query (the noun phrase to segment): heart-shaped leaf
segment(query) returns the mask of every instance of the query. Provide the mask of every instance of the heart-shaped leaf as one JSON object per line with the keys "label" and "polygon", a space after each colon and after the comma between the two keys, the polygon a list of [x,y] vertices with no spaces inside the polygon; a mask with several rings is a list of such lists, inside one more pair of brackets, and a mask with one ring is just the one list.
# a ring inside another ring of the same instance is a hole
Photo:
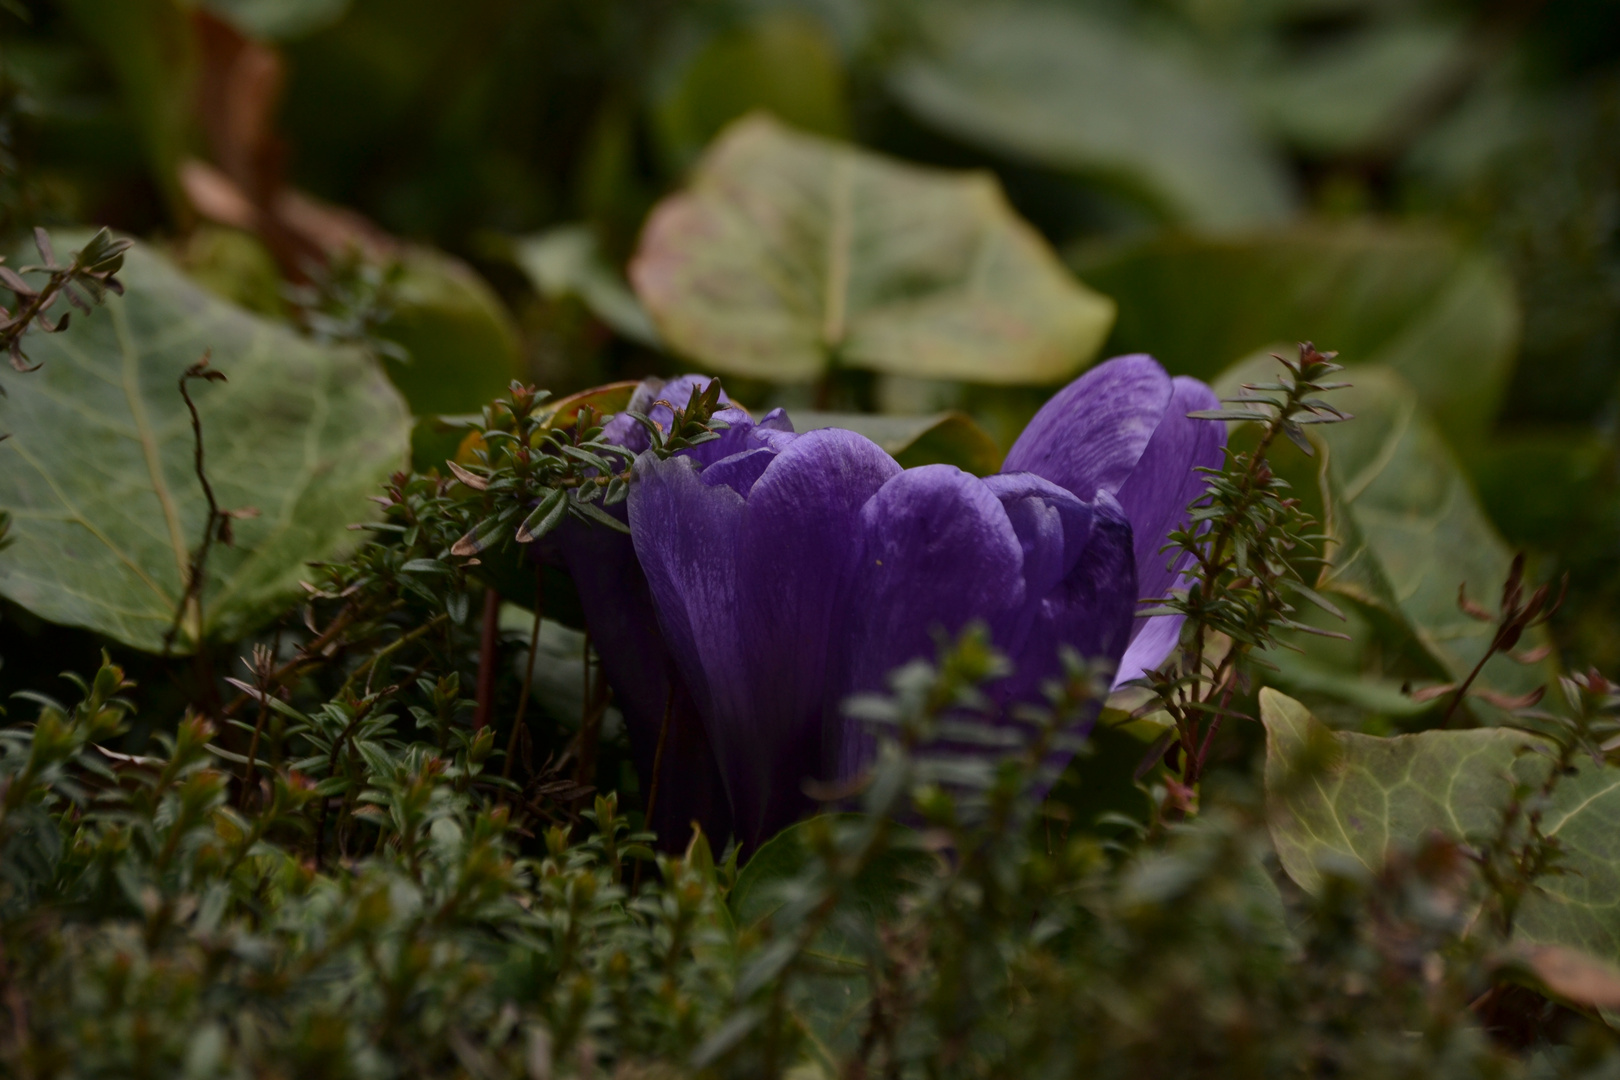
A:
{"label": "heart-shaped leaf", "polygon": [[1295,197],[1284,165],[1254,127],[1237,96],[1174,53],[1074,7],[1035,3],[972,5],[935,3],[918,7],[931,45],[901,61],[890,84],[905,106],[941,130],[1028,161],[1115,180],[1145,196],[1173,219],[1209,228],[1247,227],[1287,220],[1295,210]]}
{"label": "heart-shaped leaf", "polygon": [[986,174],[955,174],[905,165],[830,140],[796,133],[758,114],[729,126],[698,166],[687,190],[664,200],[650,217],[630,271],[631,281],[667,343],[714,370],[782,381],[812,380],[836,364],[906,375],[997,383],[1049,383],[1067,378],[1095,354],[1112,321],[1113,303],[1075,282],[1035,231],[1012,212],[996,182]]}
{"label": "heart-shaped leaf", "polygon": [[261,625],[294,599],[307,561],[332,557],[356,538],[346,525],[366,517],[365,496],[407,459],[408,425],[403,402],[374,362],[356,351],[319,347],[204,292],[144,246],[129,251],[121,278],[127,290],[64,333],[31,337],[31,355],[43,368],[10,380],[0,408],[0,508],[10,512],[15,542],[0,557],[0,593],[50,621],[85,627],[145,650],[160,651],[184,591],[190,554],[200,541],[208,510],[193,464],[193,432],[177,380],[207,351],[228,382],[190,385],[203,425],[207,473],[222,509],[256,508],[259,515],[234,521],[235,546],[212,545],[199,623],[193,610],[182,623],[174,648],[189,652],[201,638],[235,640]]}
{"label": "heart-shaped leaf", "polygon": [[[1324,872],[1356,865],[1376,873],[1393,853],[1412,848],[1433,832],[1472,846],[1487,842],[1498,828],[1515,777],[1540,783],[1551,763],[1544,755],[1525,752],[1536,740],[1523,731],[1501,728],[1426,732],[1389,738],[1329,731],[1298,702],[1268,688],[1260,693],[1261,717],[1267,732],[1266,784],[1273,839],[1285,872],[1309,892],[1320,889]],[[1620,770],[1582,760],[1576,773],[1560,780],[1543,820],[1544,832],[1560,842],[1566,872],[1541,878],[1516,918],[1514,938],[1528,943],[1569,946],[1611,961],[1620,960],[1620,855],[1614,839],[1620,827]],[[1300,766],[1313,758],[1318,766],[1304,771]]]}
{"label": "heart-shaped leaf", "polygon": [[1479,440],[1489,428],[1510,376],[1518,342],[1519,316],[1511,280],[1499,263],[1434,231],[1357,226],[1353,228],[1314,227],[1231,239],[1178,236],[1084,254],[1076,263],[1082,278],[1120,303],[1120,319],[1108,343],[1113,352],[1151,352],[1173,372],[1212,379],[1227,365],[1277,344],[1312,340],[1319,348],[1336,350],[1346,365],[1384,364],[1407,378],[1448,436],[1461,445]]}

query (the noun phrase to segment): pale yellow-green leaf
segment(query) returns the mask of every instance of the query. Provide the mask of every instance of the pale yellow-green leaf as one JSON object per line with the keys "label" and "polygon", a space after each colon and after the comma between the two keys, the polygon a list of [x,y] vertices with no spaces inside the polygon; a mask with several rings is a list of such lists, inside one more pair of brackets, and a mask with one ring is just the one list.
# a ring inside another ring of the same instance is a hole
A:
{"label": "pale yellow-green leaf", "polygon": [[697,167],[686,190],[664,200],[649,219],[629,276],[667,344],[713,370],[781,381],[815,380],[834,363],[903,375],[994,383],[1050,383],[1065,380],[1095,355],[1113,320],[1113,303],[1076,282],[1031,226],[1013,213],[995,180],[986,174],[946,172],[903,164],[838,142],[794,132],[764,115],[754,115],[729,126]]}

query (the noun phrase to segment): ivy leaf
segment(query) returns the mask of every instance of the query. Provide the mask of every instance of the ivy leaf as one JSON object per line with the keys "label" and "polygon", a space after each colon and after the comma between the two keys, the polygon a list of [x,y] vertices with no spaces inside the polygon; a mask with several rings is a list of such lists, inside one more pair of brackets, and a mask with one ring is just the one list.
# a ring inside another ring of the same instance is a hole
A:
{"label": "ivy leaf", "polygon": [[669,345],[716,371],[782,381],[814,380],[836,364],[904,375],[998,383],[1050,383],[1067,378],[1095,354],[1112,322],[1114,304],[1074,281],[1035,231],[1012,212],[996,182],[986,174],[953,174],[902,164],[831,140],[797,133],[762,115],[750,116],[728,127],[698,166],[687,189],[663,201],[650,217],[630,269],[631,282]]}
{"label": "ivy leaf", "polygon": [[1161,46],[1095,16],[1050,4],[1018,3],[989,5],[931,4],[918,9],[933,40],[897,65],[890,87],[910,110],[938,129],[1021,159],[1064,170],[1102,176],[1135,190],[1172,219],[1208,228],[1231,229],[1279,222],[1292,217],[1297,202],[1285,166],[1257,131],[1236,95]]}
{"label": "ivy leaf", "polygon": [[1495,259],[1466,247],[1437,231],[1360,226],[1337,228],[1318,226],[1232,238],[1177,236],[1089,251],[1075,260],[1082,279],[1118,300],[1121,315],[1108,344],[1113,352],[1149,351],[1173,372],[1212,380],[1223,368],[1254,353],[1307,340],[1339,353],[1339,361],[1353,367],[1343,378],[1357,382],[1356,364],[1382,364],[1405,376],[1454,443],[1464,447],[1483,440],[1505,391],[1517,350],[1520,317],[1510,276]]}
{"label": "ivy leaf", "polygon": [[[1298,702],[1268,688],[1260,693],[1261,718],[1267,733],[1265,780],[1273,841],[1285,872],[1306,891],[1319,891],[1325,871],[1352,864],[1376,872],[1395,851],[1412,848],[1432,832],[1472,846],[1486,842],[1497,829],[1515,777],[1540,783],[1550,764],[1546,756],[1524,752],[1538,741],[1526,732],[1502,728],[1425,732],[1388,738],[1328,730]],[[1614,841],[1620,816],[1620,770],[1582,760],[1575,775],[1561,779],[1543,823],[1547,835],[1560,841],[1565,873],[1542,877],[1517,916],[1514,939],[1527,944],[1568,946],[1612,962],[1620,959],[1620,856]],[[1301,781],[1300,765],[1314,763]]]}
{"label": "ivy leaf", "polygon": [[[346,526],[364,516],[365,496],[406,460],[408,429],[403,403],[376,365],[356,351],[317,347],[200,289],[149,249],[137,244],[126,256],[123,297],[107,296],[105,306],[64,334],[36,336],[31,347],[40,371],[10,381],[0,407],[0,507],[12,514],[14,543],[0,562],[0,593],[50,621],[88,628],[140,649],[160,651],[183,590],[189,554],[200,541],[208,510],[193,468],[193,434],[177,380],[207,349],[229,381],[191,388],[203,425],[208,476],[223,509],[258,507],[261,516],[234,522],[235,545],[213,545],[202,600],[203,625],[188,617],[175,647],[189,652],[199,640],[239,640],[295,600],[308,561],[335,557],[357,538]],[[83,236],[58,238],[64,248],[82,242]]]}
{"label": "ivy leaf", "polygon": [[907,468],[928,464],[950,464],[978,476],[986,476],[998,471],[1003,456],[994,439],[967,414],[955,410],[924,416],[902,416],[795,411],[791,416],[795,429],[802,432],[822,428],[839,428],[855,431],[872,440]]}
{"label": "ivy leaf", "polygon": [[[1327,504],[1328,562],[1316,585],[1368,606],[1412,635],[1452,682],[1464,679],[1487,651],[1495,625],[1472,618],[1458,607],[1459,584],[1476,599],[1498,597],[1513,556],[1487,519],[1452,452],[1430,422],[1411,388],[1392,371],[1364,367],[1349,373],[1356,385],[1334,393],[1334,403],[1356,417],[1355,421],[1315,428],[1324,447],[1322,482]],[[1549,671],[1499,655],[1488,661],[1475,686],[1513,697],[1532,691],[1546,680]],[[1547,643],[1546,631],[1536,627],[1525,634],[1525,651]],[[1470,704],[1488,716],[1492,709],[1470,698]]]}

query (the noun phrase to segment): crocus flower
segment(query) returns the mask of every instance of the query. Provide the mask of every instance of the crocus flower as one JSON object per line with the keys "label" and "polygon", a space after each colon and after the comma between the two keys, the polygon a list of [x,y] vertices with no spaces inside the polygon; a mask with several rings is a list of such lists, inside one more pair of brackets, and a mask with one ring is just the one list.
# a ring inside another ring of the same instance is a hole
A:
{"label": "crocus flower", "polygon": [[[628,535],[569,519],[537,546],[535,556],[564,567],[574,582],[602,670],[625,721],[644,798],[652,793],[655,781],[659,792],[650,823],[662,846],[676,851],[683,847],[694,821],[719,844],[732,833],[730,805],[703,722],[661,633],[647,583]],[[684,404],[694,387],[704,388],[710,379],[691,376],[671,381],[646,380],[635,390],[627,410],[605,424],[604,438],[640,452],[650,445],[647,433],[627,412],[638,411],[667,426],[674,414],[658,400]],[[716,418],[747,426],[743,430],[687,451],[708,462],[727,455],[731,445],[752,423],[745,412],[727,407]],[[624,521],[624,505],[606,508]]]}
{"label": "crocus flower", "polygon": [[983,620],[1016,671],[994,694],[1004,705],[1036,699],[1042,681],[1060,673],[1062,646],[1114,663],[1126,648],[1137,591],[1129,526],[1115,498],[1103,491],[1088,501],[1037,475],[1017,474],[980,479],[943,464],[904,470],[878,446],[855,432],[830,429],[801,434],[739,423],[727,435],[732,453],[704,464],[694,456],[640,457],[628,505],[632,537],[672,654],[703,719],[724,779],[739,837],[752,847],[811,808],[803,779],[848,777],[867,763],[871,741],[844,719],[841,704],[852,693],[881,689],[891,669],[934,652],[934,632],[955,633],[970,620]]}
{"label": "crocus flower", "polygon": [[[731,425],[721,438],[666,460],[643,456],[629,504],[635,559],[630,559],[602,529],[573,538],[572,566],[589,614],[611,629],[597,636],[607,673],[627,715],[638,761],[651,761],[665,695],[676,704],[676,728],[701,720],[707,746],[687,738],[687,756],[673,763],[666,745],[660,818],[689,818],[685,806],[715,802],[716,765],[739,836],[752,847],[811,808],[802,780],[849,777],[869,761],[871,740],[843,718],[841,704],[851,693],[880,689],[891,669],[933,652],[935,631],[957,632],[970,618],[984,620],[1015,672],[990,692],[1003,709],[1038,698],[1041,683],[1059,672],[1061,647],[1118,665],[1120,682],[1156,665],[1174,648],[1180,621],[1174,617],[1131,618],[1138,597],[1162,596],[1180,572],[1160,550],[1204,482],[1195,469],[1220,465],[1223,427],[1184,416],[1216,402],[1201,382],[1170,378],[1150,357],[1130,355],[1100,365],[1053,397],[1014,446],[1003,474],[981,480],[942,465],[904,471],[876,445],[853,432],[826,430],[797,435],[779,410],[756,424],[739,409],[719,414]],[[690,375],[667,385],[646,383],[631,406],[667,423],[659,398],[679,404],[708,380]],[[634,450],[647,447],[646,434],[625,415],[609,423],[606,436]],[[662,634],[652,630],[648,609],[655,609]]]}
{"label": "crocus flower", "polygon": [[[1206,384],[1188,377],[1171,378],[1151,356],[1135,353],[1098,364],[1059,392],[1038,412],[1008,452],[1002,471],[1034,473],[1087,500],[1102,491],[1116,498],[1133,528],[1136,575],[1141,597],[1152,600],[1166,595],[1186,568],[1186,558],[1174,564],[1163,550],[1168,535],[1184,525],[1187,506],[1202,492],[1207,478],[1199,468],[1219,468],[1224,461],[1225,424],[1188,418],[1188,412],[1218,408],[1218,398]],[[1183,616],[1163,615],[1136,620],[1115,680],[1116,687],[1158,666],[1176,646]]]}

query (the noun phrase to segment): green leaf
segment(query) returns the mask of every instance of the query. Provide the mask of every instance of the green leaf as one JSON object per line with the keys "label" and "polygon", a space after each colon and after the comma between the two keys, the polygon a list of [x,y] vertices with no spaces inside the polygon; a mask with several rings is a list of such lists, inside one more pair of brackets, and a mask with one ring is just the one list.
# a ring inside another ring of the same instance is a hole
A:
{"label": "green leaf", "polygon": [[541,295],[549,299],[575,296],[607,326],[627,338],[652,348],[662,348],[657,331],[647,313],[619,273],[605,261],[594,233],[588,224],[564,225],[517,241],[514,246],[514,257]]}
{"label": "green leaf", "polygon": [[418,415],[474,413],[506,391],[510,382],[525,375],[517,329],[501,301],[483,279],[461,261],[432,249],[412,248],[402,258],[404,272],[393,291],[394,313],[379,329],[379,335],[400,345],[410,354],[408,362],[386,361],[387,373]]}
{"label": "green leaf", "polygon": [[802,432],[822,428],[839,428],[855,431],[872,440],[907,468],[928,464],[950,464],[978,476],[988,476],[999,469],[1003,455],[992,437],[970,417],[957,410],[922,416],[903,416],[805,411],[790,414],[795,430]]}
{"label": "green leaf", "polygon": [[1345,154],[1362,148],[1376,148],[1380,140],[1397,134],[1421,96],[1428,92],[1447,66],[1456,62],[1465,41],[1465,25],[1401,21],[1366,27],[1323,48],[1307,50],[1280,48],[1275,61],[1260,65],[1249,85],[1251,101],[1270,123],[1294,144],[1313,154]]}
{"label": "green leaf", "polygon": [[1313,227],[1229,239],[1176,236],[1083,254],[1076,262],[1083,279],[1118,300],[1121,315],[1108,344],[1113,352],[1151,352],[1172,371],[1210,379],[1231,363],[1274,345],[1309,340],[1324,350],[1337,350],[1346,365],[1383,364],[1402,373],[1451,438],[1461,446],[1481,440],[1495,415],[1510,376],[1519,336],[1519,312],[1509,276],[1493,258],[1465,247],[1436,231],[1359,226]]}
{"label": "green leaf", "polygon": [[[12,515],[14,543],[0,560],[0,593],[50,621],[89,628],[146,651],[160,651],[181,595],[189,554],[201,540],[207,506],[193,470],[193,434],[177,380],[207,349],[229,382],[190,385],[202,419],[208,476],[223,509],[258,508],[260,517],[235,521],[236,545],[213,544],[203,596],[202,637],[234,641],[262,625],[296,597],[309,560],[332,558],[357,539],[345,526],[367,516],[365,496],[406,460],[408,429],[403,403],[373,362],[354,351],[315,347],[277,324],[265,322],[206,293],[143,245],[130,250],[120,277],[128,290],[61,334],[31,336],[29,353],[42,369],[9,379],[0,408],[0,506]],[[194,647],[200,628],[188,618],[175,645],[182,653]],[[62,253],[83,242],[87,235],[57,237]]]}
{"label": "green leaf", "polygon": [[988,5],[927,5],[923,9],[932,41],[896,67],[890,86],[909,110],[943,131],[1029,162],[1116,180],[1156,204],[1169,218],[1208,228],[1227,229],[1281,222],[1293,216],[1296,200],[1285,165],[1254,128],[1239,99],[1177,55],[1098,17],[1050,4],[1016,3]]}
{"label": "green leaf", "polygon": [[[1314,428],[1323,447],[1323,490],[1327,504],[1328,562],[1317,584],[1320,589],[1344,595],[1385,616],[1410,633],[1453,681],[1465,678],[1483,656],[1494,633],[1494,624],[1475,620],[1458,608],[1458,587],[1463,584],[1475,602],[1494,608],[1513,556],[1485,516],[1453,454],[1427,417],[1412,389],[1392,371],[1365,366],[1347,374],[1356,385],[1334,393],[1334,404],[1356,416],[1353,421]],[[1498,655],[1487,663],[1476,685],[1516,697],[1545,682],[1548,670]],[[1528,630],[1519,648],[1529,650],[1546,642],[1544,629]],[[1491,716],[1490,709],[1473,700],[1472,706]]]}
{"label": "green leaf", "polygon": [[[1433,832],[1472,846],[1488,841],[1498,827],[1515,778],[1540,784],[1550,764],[1545,756],[1526,752],[1537,740],[1524,732],[1502,728],[1426,732],[1389,738],[1329,731],[1298,702],[1268,688],[1260,694],[1261,716],[1268,737],[1265,777],[1273,840],[1286,873],[1309,892],[1320,890],[1324,872],[1354,866],[1376,873],[1394,852],[1411,848]],[[1543,823],[1547,835],[1560,841],[1566,873],[1542,877],[1516,919],[1515,939],[1531,943],[1565,945],[1610,960],[1620,959],[1620,861],[1613,843],[1620,818],[1620,770],[1582,760],[1576,773],[1559,781]]]}
{"label": "green leaf", "polygon": [[986,174],[953,174],[901,164],[830,140],[796,133],[758,114],[728,127],[697,168],[688,189],[663,201],[650,218],[629,276],[669,345],[719,372],[788,381],[816,379],[836,364],[906,375],[997,383],[1046,383],[1066,379],[1095,354],[1112,321],[1113,304],[1075,282],[1032,228],[1013,213],[995,181]]}
{"label": "green leaf", "polygon": [[752,111],[763,110],[798,129],[834,137],[846,137],[850,130],[843,71],[835,44],[818,22],[793,11],[776,11],[716,34],[677,65],[655,94],[651,114],[653,128],[672,173],[682,172],[727,124]]}

